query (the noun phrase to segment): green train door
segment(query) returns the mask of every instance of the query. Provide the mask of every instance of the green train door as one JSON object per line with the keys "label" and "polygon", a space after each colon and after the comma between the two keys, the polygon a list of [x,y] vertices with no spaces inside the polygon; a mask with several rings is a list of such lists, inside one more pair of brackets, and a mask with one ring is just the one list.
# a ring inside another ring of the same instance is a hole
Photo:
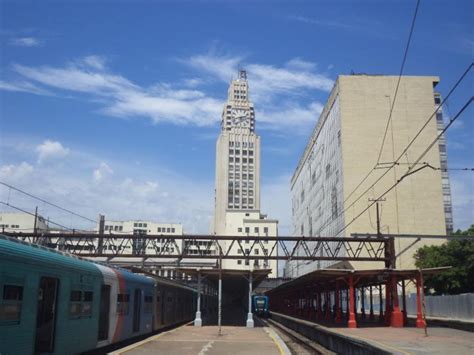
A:
{"label": "green train door", "polygon": [[39,287],[37,311],[37,324],[36,329],[35,352],[54,352],[54,344],[56,321],[57,295],[58,291],[59,279],[48,277],[41,277]]}
{"label": "green train door", "polygon": [[134,303],[133,324],[133,332],[138,332],[140,329],[140,322],[141,302],[141,289],[135,289],[134,296]]}
{"label": "green train door", "polygon": [[110,300],[110,291],[111,287],[108,285],[102,285],[101,290],[100,302],[99,313],[99,325],[98,340],[100,341],[108,339],[109,325]]}

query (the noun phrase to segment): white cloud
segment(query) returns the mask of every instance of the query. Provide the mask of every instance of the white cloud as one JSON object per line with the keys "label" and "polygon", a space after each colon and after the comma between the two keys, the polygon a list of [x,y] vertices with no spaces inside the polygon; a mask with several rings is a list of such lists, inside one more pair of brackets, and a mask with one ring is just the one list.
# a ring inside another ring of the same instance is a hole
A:
{"label": "white cloud", "polygon": [[19,38],[14,38],[10,40],[10,44],[15,46],[26,47],[36,47],[41,45],[42,43],[39,39],[32,37],[21,37]]}
{"label": "white cloud", "polygon": [[62,146],[61,142],[46,140],[40,144],[36,147],[36,151],[38,154],[38,162],[40,163],[46,160],[51,159],[57,159],[62,158],[68,155],[69,149]]}
{"label": "white cloud", "polygon": [[100,166],[96,169],[93,172],[93,178],[96,182],[100,182],[105,178],[108,176],[113,174],[113,171],[106,162],[101,162]]}
{"label": "white cloud", "polygon": [[[154,85],[148,88],[140,87],[124,77],[103,71],[103,69],[97,62],[92,71],[82,65],[78,65],[77,62],[60,68],[44,66],[40,67],[30,67],[19,65],[14,65],[14,70],[24,78],[52,88],[88,94],[93,101],[100,97],[105,104],[101,112],[118,117],[145,117],[150,119],[154,122],[171,122],[177,124],[192,124],[200,126],[211,125],[218,121],[223,102],[207,96],[203,92],[196,90],[175,89],[163,84]],[[80,63],[88,62],[89,66],[97,60],[86,59]]]}
{"label": "white cloud", "polygon": [[11,82],[9,83],[4,81],[0,81],[0,90],[10,91],[17,92],[26,92],[41,95],[52,95],[52,93],[29,82],[25,81]]}
{"label": "white cloud", "polygon": [[327,27],[339,28],[340,29],[352,30],[356,28],[355,26],[347,24],[348,23],[335,21],[330,21],[323,19],[319,19],[298,15],[289,15],[291,16],[287,16],[287,19],[298,22],[315,25]]}
{"label": "white cloud", "polygon": [[[304,89],[315,90],[330,91],[333,85],[333,80],[321,74],[315,73],[316,63],[305,61],[300,58],[294,58],[286,63],[284,67],[277,67],[272,65],[252,63],[247,63],[242,66],[248,73],[251,83],[251,94],[253,99],[258,100],[263,99],[269,95],[274,96],[278,94],[292,92]],[[195,55],[181,62],[188,65],[210,74],[225,82],[229,82],[232,77],[237,73],[239,63],[244,59],[240,57],[218,56],[211,54],[205,55]]]}
{"label": "white cloud", "polygon": [[[40,92],[45,87],[49,90],[63,90],[85,95],[85,98],[101,106],[100,111],[107,115],[121,118],[138,117],[148,118],[155,123],[168,122],[179,125],[211,126],[220,121],[220,117],[224,100],[216,98],[196,87],[207,80],[194,77],[188,81],[181,82],[181,87],[163,83],[157,83],[148,87],[143,87],[120,75],[111,72],[105,67],[106,59],[100,56],[91,55],[74,61],[62,67],[53,67],[49,66],[31,67],[17,64],[13,65],[13,69],[25,84],[21,86],[16,85],[17,90]],[[326,93],[332,88],[333,80],[316,72],[316,63],[297,58],[293,58],[280,67],[256,63],[247,63],[245,67],[249,74],[250,88],[250,98],[257,104],[257,122],[262,122],[264,128],[283,129],[291,125],[313,125],[320,111],[321,104],[308,101],[314,90]],[[224,83],[228,83],[232,76],[237,73],[237,68],[243,57],[218,56],[210,54],[192,56],[181,62]],[[4,83],[3,90],[13,90],[13,84]]]}
{"label": "white cloud", "polygon": [[0,167],[0,178],[3,180],[17,181],[22,180],[26,177],[31,176],[32,172],[34,171],[34,167],[26,162],[23,162],[18,165],[4,165]]}
{"label": "white cloud", "polygon": [[106,59],[105,57],[96,55],[91,55],[83,58],[83,63],[88,66],[94,69],[100,70],[104,70],[105,69]]}
{"label": "white cloud", "polygon": [[[213,209],[213,201],[214,185],[213,181],[197,181],[185,175],[161,168],[162,164],[157,163],[158,157],[154,157],[153,163],[142,162],[139,168],[125,159],[121,161],[111,161],[103,157],[72,149],[69,153],[70,159],[65,159],[59,164],[30,163],[26,161],[20,164],[0,166],[0,179],[5,182],[90,218],[95,219],[99,213],[104,213],[108,219],[143,219],[161,222],[171,222],[182,223],[188,233],[208,233]],[[68,227],[90,229],[95,225],[49,206],[45,205],[0,186],[0,200],[5,201],[9,199],[10,204],[32,211],[38,204],[40,214]],[[18,153],[6,150],[2,158],[14,161]],[[29,158],[33,161],[37,152],[33,144],[30,148]],[[18,144],[28,145],[29,138],[16,137]]]}

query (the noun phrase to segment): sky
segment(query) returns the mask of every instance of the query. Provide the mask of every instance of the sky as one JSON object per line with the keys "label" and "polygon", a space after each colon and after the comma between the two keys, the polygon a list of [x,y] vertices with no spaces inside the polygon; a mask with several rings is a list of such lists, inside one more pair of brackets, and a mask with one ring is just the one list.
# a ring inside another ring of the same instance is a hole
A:
{"label": "sky", "polygon": [[[0,1],[0,180],[95,220],[100,212],[108,219],[137,219],[182,223],[188,233],[208,233],[213,212],[215,143],[220,130],[219,122],[229,83],[239,68],[247,69],[251,100],[255,103],[257,131],[261,138],[261,156],[262,212],[280,220],[280,236],[291,233],[290,179],[334,82],[339,74],[361,73],[398,75],[416,2],[412,0],[290,1]],[[405,75],[437,75],[442,79],[436,89],[445,95],[473,59],[473,1],[422,0],[404,71]],[[474,168],[474,126],[471,108],[447,131],[449,168]],[[455,228],[464,229],[474,221],[474,181],[472,172],[450,171],[453,199]],[[94,224],[3,187],[0,191],[0,200],[33,212],[37,205],[40,213],[70,228],[93,228]],[[447,117],[454,115],[472,94],[472,72],[444,107]]]}

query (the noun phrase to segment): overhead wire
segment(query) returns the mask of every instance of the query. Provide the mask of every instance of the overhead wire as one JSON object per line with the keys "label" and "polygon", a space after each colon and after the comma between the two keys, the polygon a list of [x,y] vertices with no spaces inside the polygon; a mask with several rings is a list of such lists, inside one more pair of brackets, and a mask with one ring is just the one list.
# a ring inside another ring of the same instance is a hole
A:
{"label": "overhead wire", "polygon": [[414,174],[419,171],[423,169],[428,167],[433,168],[428,164],[424,165],[414,170],[412,170],[418,163],[428,152],[436,143],[442,136],[446,131],[459,117],[463,112],[467,109],[474,99],[472,96],[449,122],[439,134],[435,138],[421,154],[417,159],[399,179],[388,189],[379,196],[368,206],[364,209],[355,217],[340,230],[338,232],[335,236],[340,234],[359,218],[371,207],[376,203],[376,201],[384,197],[407,177]]}
{"label": "overhead wire", "polygon": [[396,87],[393,100],[392,101],[390,111],[381,145],[378,155],[376,166],[379,164],[384,145],[388,130],[392,117],[393,112],[397,97],[403,72],[407,57],[409,48],[411,41],[418,12],[420,1],[421,0],[417,0],[415,10],[411,24],[409,35],[406,46],[400,70]]}
{"label": "overhead wire", "polygon": [[14,190],[32,198],[54,207],[66,212],[70,214],[84,219],[93,223],[97,223],[97,221],[88,217],[82,215],[70,210],[53,203],[32,194],[23,190],[13,186],[4,182],[0,181],[0,184],[5,186],[12,190]]}

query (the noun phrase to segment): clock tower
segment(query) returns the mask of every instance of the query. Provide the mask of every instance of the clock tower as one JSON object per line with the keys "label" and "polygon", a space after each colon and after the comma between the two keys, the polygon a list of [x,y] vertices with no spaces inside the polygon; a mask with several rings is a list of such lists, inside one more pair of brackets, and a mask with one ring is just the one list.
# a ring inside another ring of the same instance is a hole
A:
{"label": "clock tower", "polygon": [[255,119],[254,106],[249,99],[249,88],[246,71],[240,70],[237,79],[231,81],[228,91],[228,96],[222,112],[221,131],[216,146],[216,186],[214,232],[218,234],[225,234],[225,225],[226,211],[255,211],[260,209],[260,137],[255,134]]}

